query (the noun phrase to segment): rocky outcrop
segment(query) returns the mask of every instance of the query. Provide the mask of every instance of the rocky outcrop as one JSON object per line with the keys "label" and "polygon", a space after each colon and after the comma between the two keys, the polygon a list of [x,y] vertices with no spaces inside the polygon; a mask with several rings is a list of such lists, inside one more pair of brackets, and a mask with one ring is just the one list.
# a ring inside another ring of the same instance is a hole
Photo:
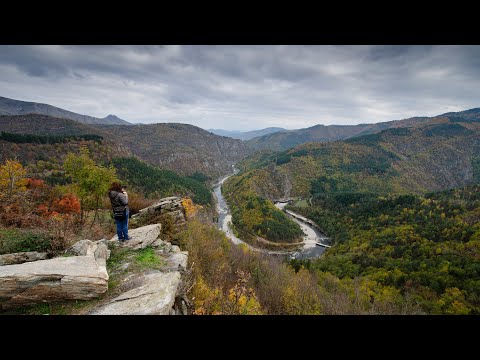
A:
{"label": "rocky outcrop", "polygon": [[32,305],[38,303],[74,299],[86,300],[95,298],[107,291],[108,287],[108,276],[106,267],[98,263],[93,256],[75,256],[71,257],[62,257],[19,264],[0,266],[0,308],[5,309],[26,305]]}
{"label": "rocky outcrop", "polygon": [[156,203],[146,208],[140,210],[139,213],[133,215],[132,218],[134,221],[140,217],[145,216],[149,216],[161,215],[170,216],[173,220],[175,227],[179,227],[183,226],[186,222],[185,209],[182,203],[182,199],[178,197],[169,197],[161,199]]}
{"label": "rocky outcrop", "polygon": [[48,255],[47,253],[33,252],[22,252],[18,253],[15,253],[0,255],[0,266],[6,265],[19,264],[27,262],[30,262],[47,259]]}
{"label": "rocky outcrop", "polygon": [[181,278],[180,272],[177,271],[173,272],[157,272],[148,274],[132,280],[132,289],[123,293],[105,305],[91,313],[93,315],[169,315],[174,306],[177,291]]}
{"label": "rocky outcrop", "polygon": [[152,247],[159,249],[162,253],[166,254],[170,252],[172,249],[172,245],[170,242],[162,241],[159,237],[153,244],[152,242]]}
{"label": "rocky outcrop", "polygon": [[47,254],[31,252],[27,253],[7,254],[11,257],[4,256],[3,261],[18,261],[26,259],[31,262],[18,263],[10,265],[0,266],[0,309],[6,309],[21,306],[47,302],[61,301],[70,299],[85,300],[96,298],[107,291],[109,278],[106,267],[106,261],[111,254],[106,244],[106,240],[102,240],[93,242],[89,240],[82,240],[73,245],[66,253],[67,257],[59,257],[46,260]]}
{"label": "rocky outcrop", "polygon": [[189,310],[189,303],[185,295],[185,285],[183,281],[183,275],[187,272],[188,252],[181,251],[179,247],[158,238],[150,245],[154,250],[155,255],[161,259],[162,264],[160,268],[146,270],[139,272],[136,267],[130,265],[134,261],[134,252],[126,256],[124,264],[112,269],[112,276],[119,285],[116,292],[120,291],[120,294],[108,300],[89,310],[86,314],[101,315],[164,315],[187,314]]}
{"label": "rocky outcrop", "polygon": [[[134,229],[129,230],[129,234],[130,240],[124,242],[122,245],[123,246],[129,247],[135,250],[144,248],[148,246],[153,244],[160,234],[161,230],[161,224],[153,224]],[[118,242],[118,236],[116,235],[109,241],[114,242]]]}
{"label": "rocky outcrop", "polygon": [[136,214],[131,217],[135,218],[143,215],[156,213],[157,214],[161,214],[175,212],[180,211],[183,215],[184,210],[183,206],[181,202],[181,198],[177,197],[169,197],[161,199],[156,203],[146,208],[142,209]]}
{"label": "rocky outcrop", "polygon": [[67,252],[68,253],[77,256],[93,256],[99,265],[106,266],[106,260],[108,260],[110,256],[110,250],[109,250],[105,239],[93,242],[89,240],[83,240],[79,241],[72,246]]}
{"label": "rocky outcrop", "polygon": [[[145,269],[138,265],[135,251],[127,251],[124,261],[109,270],[119,286],[107,294],[109,274],[107,273],[106,262],[110,255],[109,245],[113,246],[118,245],[117,237],[107,240],[92,241],[87,239],[79,241],[66,251],[64,256],[52,259],[0,266],[0,309],[5,310],[21,306],[75,299],[88,300],[104,295],[99,301],[82,313],[97,314],[113,314],[126,315],[131,314],[154,315],[187,314],[189,302],[184,295],[185,285],[182,280],[182,276],[187,270],[188,252],[181,251],[179,247],[160,239],[161,224],[152,224],[128,231],[131,239],[119,246],[135,250],[151,247],[158,259],[160,266]],[[43,255],[39,254],[21,253],[3,257],[4,261],[19,261],[24,258],[30,261]],[[169,198],[158,209],[165,209],[164,204],[170,204],[168,211],[182,211],[183,207],[179,209],[175,203],[177,198]]]}
{"label": "rocky outcrop", "polygon": [[172,270],[177,271],[182,271],[186,269],[187,268],[188,256],[188,252],[178,252],[176,253],[172,253],[169,258],[168,261],[169,268],[172,272]]}
{"label": "rocky outcrop", "polygon": [[186,222],[185,215],[183,210],[175,210],[177,211],[168,212],[167,215],[172,217],[173,220],[176,226],[178,226],[183,224]]}

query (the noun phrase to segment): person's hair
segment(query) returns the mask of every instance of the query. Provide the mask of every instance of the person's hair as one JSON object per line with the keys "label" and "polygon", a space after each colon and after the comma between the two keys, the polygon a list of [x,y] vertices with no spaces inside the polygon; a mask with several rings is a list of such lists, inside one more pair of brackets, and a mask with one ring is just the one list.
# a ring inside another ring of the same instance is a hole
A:
{"label": "person's hair", "polygon": [[112,182],[111,186],[109,190],[110,191],[115,191],[120,192],[122,191],[122,187],[120,183],[116,182]]}

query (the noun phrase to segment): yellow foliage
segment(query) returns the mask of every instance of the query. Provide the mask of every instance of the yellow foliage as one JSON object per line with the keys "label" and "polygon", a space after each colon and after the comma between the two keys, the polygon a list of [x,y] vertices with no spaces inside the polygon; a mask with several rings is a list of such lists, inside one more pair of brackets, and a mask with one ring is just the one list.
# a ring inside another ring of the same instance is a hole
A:
{"label": "yellow foliage", "polygon": [[10,196],[16,193],[25,191],[27,182],[26,175],[27,171],[19,162],[12,160],[6,160],[5,165],[0,165],[0,195],[5,195]]}
{"label": "yellow foliage", "polygon": [[205,281],[202,276],[199,276],[195,285],[193,289],[193,299],[195,308],[194,315],[209,315],[222,314],[221,309],[221,291],[217,288],[213,289],[209,287]]}
{"label": "yellow foliage", "polygon": [[464,315],[469,314],[471,310],[469,308],[466,303],[465,297],[463,293],[460,289],[455,287],[451,288],[447,288],[444,293],[441,297],[437,302],[438,309],[442,313],[449,314]]}
{"label": "yellow foliage", "polygon": [[203,206],[194,204],[192,200],[188,197],[184,197],[181,202],[183,207],[184,207],[187,218],[194,216],[201,207]]}
{"label": "yellow foliage", "polygon": [[235,271],[239,277],[234,287],[229,290],[227,298],[228,302],[227,307],[229,314],[248,315],[258,315],[262,314],[261,307],[252,288],[247,288],[246,285],[251,275],[240,270]]}
{"label": "yellow foliage", "polygon": [[245,254],[249,252],[249,248],[248,247],[245,243],[242,243],[238,245],[239,247],[243,252]]}
{"label": "yellow foliage", "polygon": [[290,282],[283,291],[283,302],[286,310],[286,314],[293,315],[308,315],[321,314],[321,305],[315,293],[316,284],[309,281],[310,277],[309,271],[303,268],[301,268],[298,272],[295,277],[292,277]]}

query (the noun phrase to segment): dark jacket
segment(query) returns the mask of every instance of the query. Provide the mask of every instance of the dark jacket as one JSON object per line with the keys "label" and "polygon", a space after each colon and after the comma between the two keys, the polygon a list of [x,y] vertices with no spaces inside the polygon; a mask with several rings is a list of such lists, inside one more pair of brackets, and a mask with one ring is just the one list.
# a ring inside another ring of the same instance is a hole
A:
{"label": "dark jacket", "polygon": [[112,207],[114,210],[119,209],[127,208],[128,210],[128,195],[121,192],[118,192],[114,190],[108,192]]}

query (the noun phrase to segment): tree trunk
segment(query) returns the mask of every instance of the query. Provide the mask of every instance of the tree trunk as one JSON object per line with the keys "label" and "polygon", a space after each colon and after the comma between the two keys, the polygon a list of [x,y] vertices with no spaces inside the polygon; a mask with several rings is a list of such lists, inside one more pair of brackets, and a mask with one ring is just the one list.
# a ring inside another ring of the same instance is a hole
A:
{"label": "tree trunk", "polygon": [[93,220],[91,225],[93,225],[94,224],[97,217],[98,212],[99,200],[99,196],[97,196],[96,199],[96,206]]}
{"label": "tree trunk", "polygon": [[8,195],[10,196],[8,197],[11,197],[13,193],[14,184],[15,182],[15,178],[13,174],[10,174],[9,191]]}
{"label": "tree trunk", "polygon": [[83,224],[84,214],[84,199],[82,198],[81,197],[80,202],[81,209],[80,220],[81,224]]}

